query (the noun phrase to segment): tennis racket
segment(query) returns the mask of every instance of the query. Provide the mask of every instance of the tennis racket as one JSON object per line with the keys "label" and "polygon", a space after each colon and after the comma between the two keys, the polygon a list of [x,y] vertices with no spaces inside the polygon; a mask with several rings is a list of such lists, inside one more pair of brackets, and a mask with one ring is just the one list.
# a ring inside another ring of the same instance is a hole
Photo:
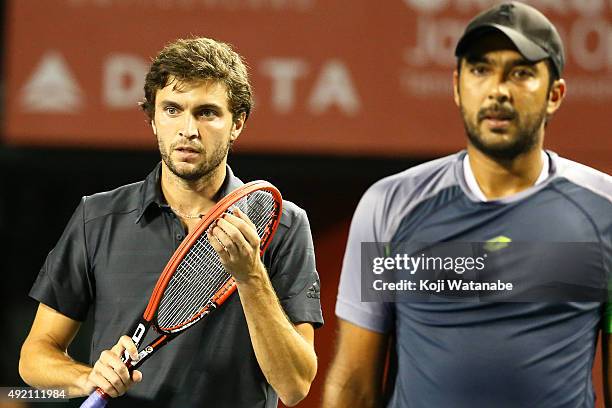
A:
{"label": "tennis racket", "polygon": [[[141,318],[130,332],[137,349],[151,327],[161,335],[138,352],[138,360],[132,361],[126,351],[121,359],[131,371],[139,367],[158,350],[220,306],[236,289],[236,281],[224,268],[217,253],[209,243],[206,232],[224,213],[231,213],[238,207],[255,224],[260,240],[260,254],[262,255],[271,241],[279,222],[282,210],[282,198],[278,190],[270,183],[263,181],[253,181],[235,190],[222,199],[211,209],[205,215],[177,249],[162,272],[151,295],[149,302]],[[82,403],[81,408],[100,408],[105,406],[109,397],[102,389],[98,388]]]}

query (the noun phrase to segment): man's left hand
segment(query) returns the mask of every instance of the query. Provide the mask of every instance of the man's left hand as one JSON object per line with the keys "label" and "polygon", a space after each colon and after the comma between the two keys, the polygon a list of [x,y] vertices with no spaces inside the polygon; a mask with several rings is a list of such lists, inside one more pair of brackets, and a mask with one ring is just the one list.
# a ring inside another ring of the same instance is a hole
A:
{"label": "man's left hand", "polygon": [[236,207],[233,214],[226,213],[216,221],[212,228],[209,229],[207,233],[209,241],[214,249],[219,255],[221,261],[227,271],[233,275],[237,282],[244,282],[257,275],[263,268],[260,256],[260,238],[257,233],[255,226],[245,213]]}

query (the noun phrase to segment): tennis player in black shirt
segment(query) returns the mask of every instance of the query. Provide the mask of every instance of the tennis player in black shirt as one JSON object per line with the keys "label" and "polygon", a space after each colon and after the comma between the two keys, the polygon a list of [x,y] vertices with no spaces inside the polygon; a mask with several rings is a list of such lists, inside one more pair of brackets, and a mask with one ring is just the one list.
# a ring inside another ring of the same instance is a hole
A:
{"label": "tennis player in black shirt", "polygon": [[[28,384],[37,387],[59,387],[67,389],[70,397],[88,396],[97,386],[113,397],[129,394],[113,401],[111,405],[183,406],[276,407],[279,398],[287,405],[295,405],[307,395],[318,366],[314,349],[314,328],[323,323],[318,295],[319,285],[310,230],[305,211],[285,200],[278,230],[262,261],[257,248],[244,239],[250,224],[231,215],[219,221],[212,233],[228,252],[226,268],[237,280],[238,291],[218,311],[179,338],[131,375],[119,358],[125,349],[135,358],[137,350],[126,332],[145,307],[156,280],[176,248],[204,214],[221,198],[242,184],[226,163],[230,147],[242,132],[252,107],[251,87],[243,60],[229,45],[206,38],[173,41],[156,56],[145,79],[145,96],[142,106],[156,135],[162,160],[144,181],[83,198],[54,249],[50,252],[29,295],[41,303],[32,328],[22,348],[19,373]],[[89,364],[74,361],[66,351],[91,310],[95,324]]]}

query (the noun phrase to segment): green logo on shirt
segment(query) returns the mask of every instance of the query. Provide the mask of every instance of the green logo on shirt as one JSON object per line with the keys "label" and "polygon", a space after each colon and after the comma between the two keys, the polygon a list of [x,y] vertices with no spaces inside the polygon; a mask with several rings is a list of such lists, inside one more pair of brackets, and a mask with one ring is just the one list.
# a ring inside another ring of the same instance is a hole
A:
{"label": "green logo on shirt", "polygon": [[484,247],[486,250],[491,252],[500,250],[507,247],[508,243],[512,242],[512,239],[508,237],[502,235],[488,240]]}

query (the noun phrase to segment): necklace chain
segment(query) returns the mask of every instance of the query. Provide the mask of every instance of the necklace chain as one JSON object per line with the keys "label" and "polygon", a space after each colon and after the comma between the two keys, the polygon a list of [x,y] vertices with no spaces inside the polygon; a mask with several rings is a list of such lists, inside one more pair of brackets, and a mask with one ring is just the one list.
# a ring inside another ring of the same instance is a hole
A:
{"label": "necklace chain", "polygon": [[181,217],[187,219],[199,219],[203,217],[203,214],[187,214],[183,213],[177,209],[171,206],[170,205],[171,210]]}

